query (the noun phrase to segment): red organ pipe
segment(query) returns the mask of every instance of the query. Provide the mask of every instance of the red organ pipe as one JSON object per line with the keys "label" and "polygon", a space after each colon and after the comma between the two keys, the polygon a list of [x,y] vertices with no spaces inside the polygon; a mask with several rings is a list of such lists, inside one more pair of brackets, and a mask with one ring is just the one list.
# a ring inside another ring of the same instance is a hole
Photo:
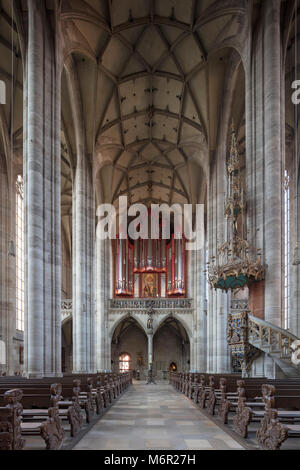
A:
{"label": "red organ pipe", "polygon": [[175,239],[173,234],[170,242],[167,248],[167,295],[172,296],[185,295],[186,290],[185,288],[186,282],[185,277],[186,269],[185,242],[184,238],[179,239]]}
{"label": "red organ pipe", "polygon": [[141,276],[145,273],[158,273],[158,286],[157,293],[160,297],[162,293],[162,289],[166,292],[166,296],[184,296],[186,292],[186,267],[185,244],[184,238],[180,239],[175,239],[173,234],[167,246],[165,240],[158,239],[154,240],[149,239],[145,240],[141,239],[135,241],[133,245],[128,238],[122,240],[117,236],[115,243],[115,296],[134,296],[135,275],[139,275],[139,287],[140,297],[142,297],[142,287]]}
{"label": "red organ pipe", "polygon": [[133,273],[133,266],[134,250],[128,239],[121,239],[117,236],[115,243],[115,294],[123,296],[133,296],[134,292]]}

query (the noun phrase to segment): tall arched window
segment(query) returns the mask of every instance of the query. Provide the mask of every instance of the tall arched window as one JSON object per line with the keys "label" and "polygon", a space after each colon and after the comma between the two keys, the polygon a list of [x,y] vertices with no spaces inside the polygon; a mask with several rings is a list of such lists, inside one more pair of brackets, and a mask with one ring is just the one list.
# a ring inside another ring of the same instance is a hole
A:
{"label": "tall arched window", "polygon": [[284,197],[284,328],[287,329],[290,327],[290,178],[286,169],[285,172]]}
{"label": "tall arched window", "polygon": [[24,213],[23,190],[23,179],[21,175],[18,175],[16,182],[16,329],[19,330],[24,331]]}
{"label": "tall arched window", "polygon": [[119,368],[120,372],[124,372],[129,371],[131,367],[130,368],[131,361],[131,357],[128,353],[124,353],[119,356]]}
{"label": "tall arched window", "polygon": [[6,103],[6,85],[4,81],[2,80],[0,80],[0,104],[5,105]]}
{"label": "tall arched window", "polygon": [[4,341],[2,340],[0,340],[0,365],[6,365],[6,346]]}

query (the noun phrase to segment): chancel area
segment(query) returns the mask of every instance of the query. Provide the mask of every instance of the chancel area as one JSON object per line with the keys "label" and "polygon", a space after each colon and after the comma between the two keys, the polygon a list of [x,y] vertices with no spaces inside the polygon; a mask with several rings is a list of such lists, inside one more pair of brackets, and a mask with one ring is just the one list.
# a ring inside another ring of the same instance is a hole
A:
{"label": "chancel area", "polygon": [[0,450],[43,449],[114,450],[211,450],[300,449],[300,239],[299,202],[300,4],[298,0],[0,0]]}

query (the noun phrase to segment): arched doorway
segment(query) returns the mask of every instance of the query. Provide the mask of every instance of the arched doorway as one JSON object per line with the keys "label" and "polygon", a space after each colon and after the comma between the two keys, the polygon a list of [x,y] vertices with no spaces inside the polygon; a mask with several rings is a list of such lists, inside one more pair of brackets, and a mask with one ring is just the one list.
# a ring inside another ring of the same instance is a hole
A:
{"label": "arched doorway", "polygon": [[111,368],[116,373],[128,370],[132,371],[135,378],[137,371],[139,371],[139,375],[141,379],[145,379],[147,370],[148,360],[148,343],[146,333],[137,321],[133,317],[128,316],[116,326],[112,337],[111,348],[111,357],[112,363]]}
{"label": "arched doorway", "polygon": [[171,371],[189,371],[190,355],[190,343],[188,335],[185,328],[177,319],[172,316],[165,319],[156,331],[153,338],[153,367],[154,375],[159,379],[166,378],[167,373]]}
{"label": "arched doorway", "polygon": [[72,318],[70,317],[62,322],[61,336],[62,346],[62,373],[71,373],[73,366],[72,360],[73,361],[72,343],[73,345],[72,326]]}

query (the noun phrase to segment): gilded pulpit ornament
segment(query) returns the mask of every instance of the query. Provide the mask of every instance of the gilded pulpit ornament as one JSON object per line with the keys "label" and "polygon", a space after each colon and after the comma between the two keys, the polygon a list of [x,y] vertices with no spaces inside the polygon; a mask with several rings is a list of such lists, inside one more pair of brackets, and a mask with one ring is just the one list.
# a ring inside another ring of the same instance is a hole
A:
{"label": "gilded pulpit ornament", "polygon": [[232,125],[232,135],[230,155],[229,161],[227,165],[228,173],[228,196],[225,205],[224,213],[227,220],[229,232],[229,239],[218,248],[216,257],[212,257],[208,265],[208,281],[212,288],[219,289],[225,291],[243,288],[251,282],[264,279],[264,268],[261,263],[260,255],[257,251],[257,256],[255,260],[250,259],[249,254],[249,245],[247,241],[239,236],[239,232],[243,232],[243,217],[245,210],[244,198],[241,181],[239,156],[237,146],[236,132]]}
{"label": "gilded pulpit ornament", "polygon": [[248,339],[249,326],[248,311],[244,311],[237,313],[228,315],[227,324],[227,342],[233,358],[236,370],[233,371],[238,372],[242,372],[242,377],[249,377],[253,361],[260,355],[260,351],[251,344]]}

